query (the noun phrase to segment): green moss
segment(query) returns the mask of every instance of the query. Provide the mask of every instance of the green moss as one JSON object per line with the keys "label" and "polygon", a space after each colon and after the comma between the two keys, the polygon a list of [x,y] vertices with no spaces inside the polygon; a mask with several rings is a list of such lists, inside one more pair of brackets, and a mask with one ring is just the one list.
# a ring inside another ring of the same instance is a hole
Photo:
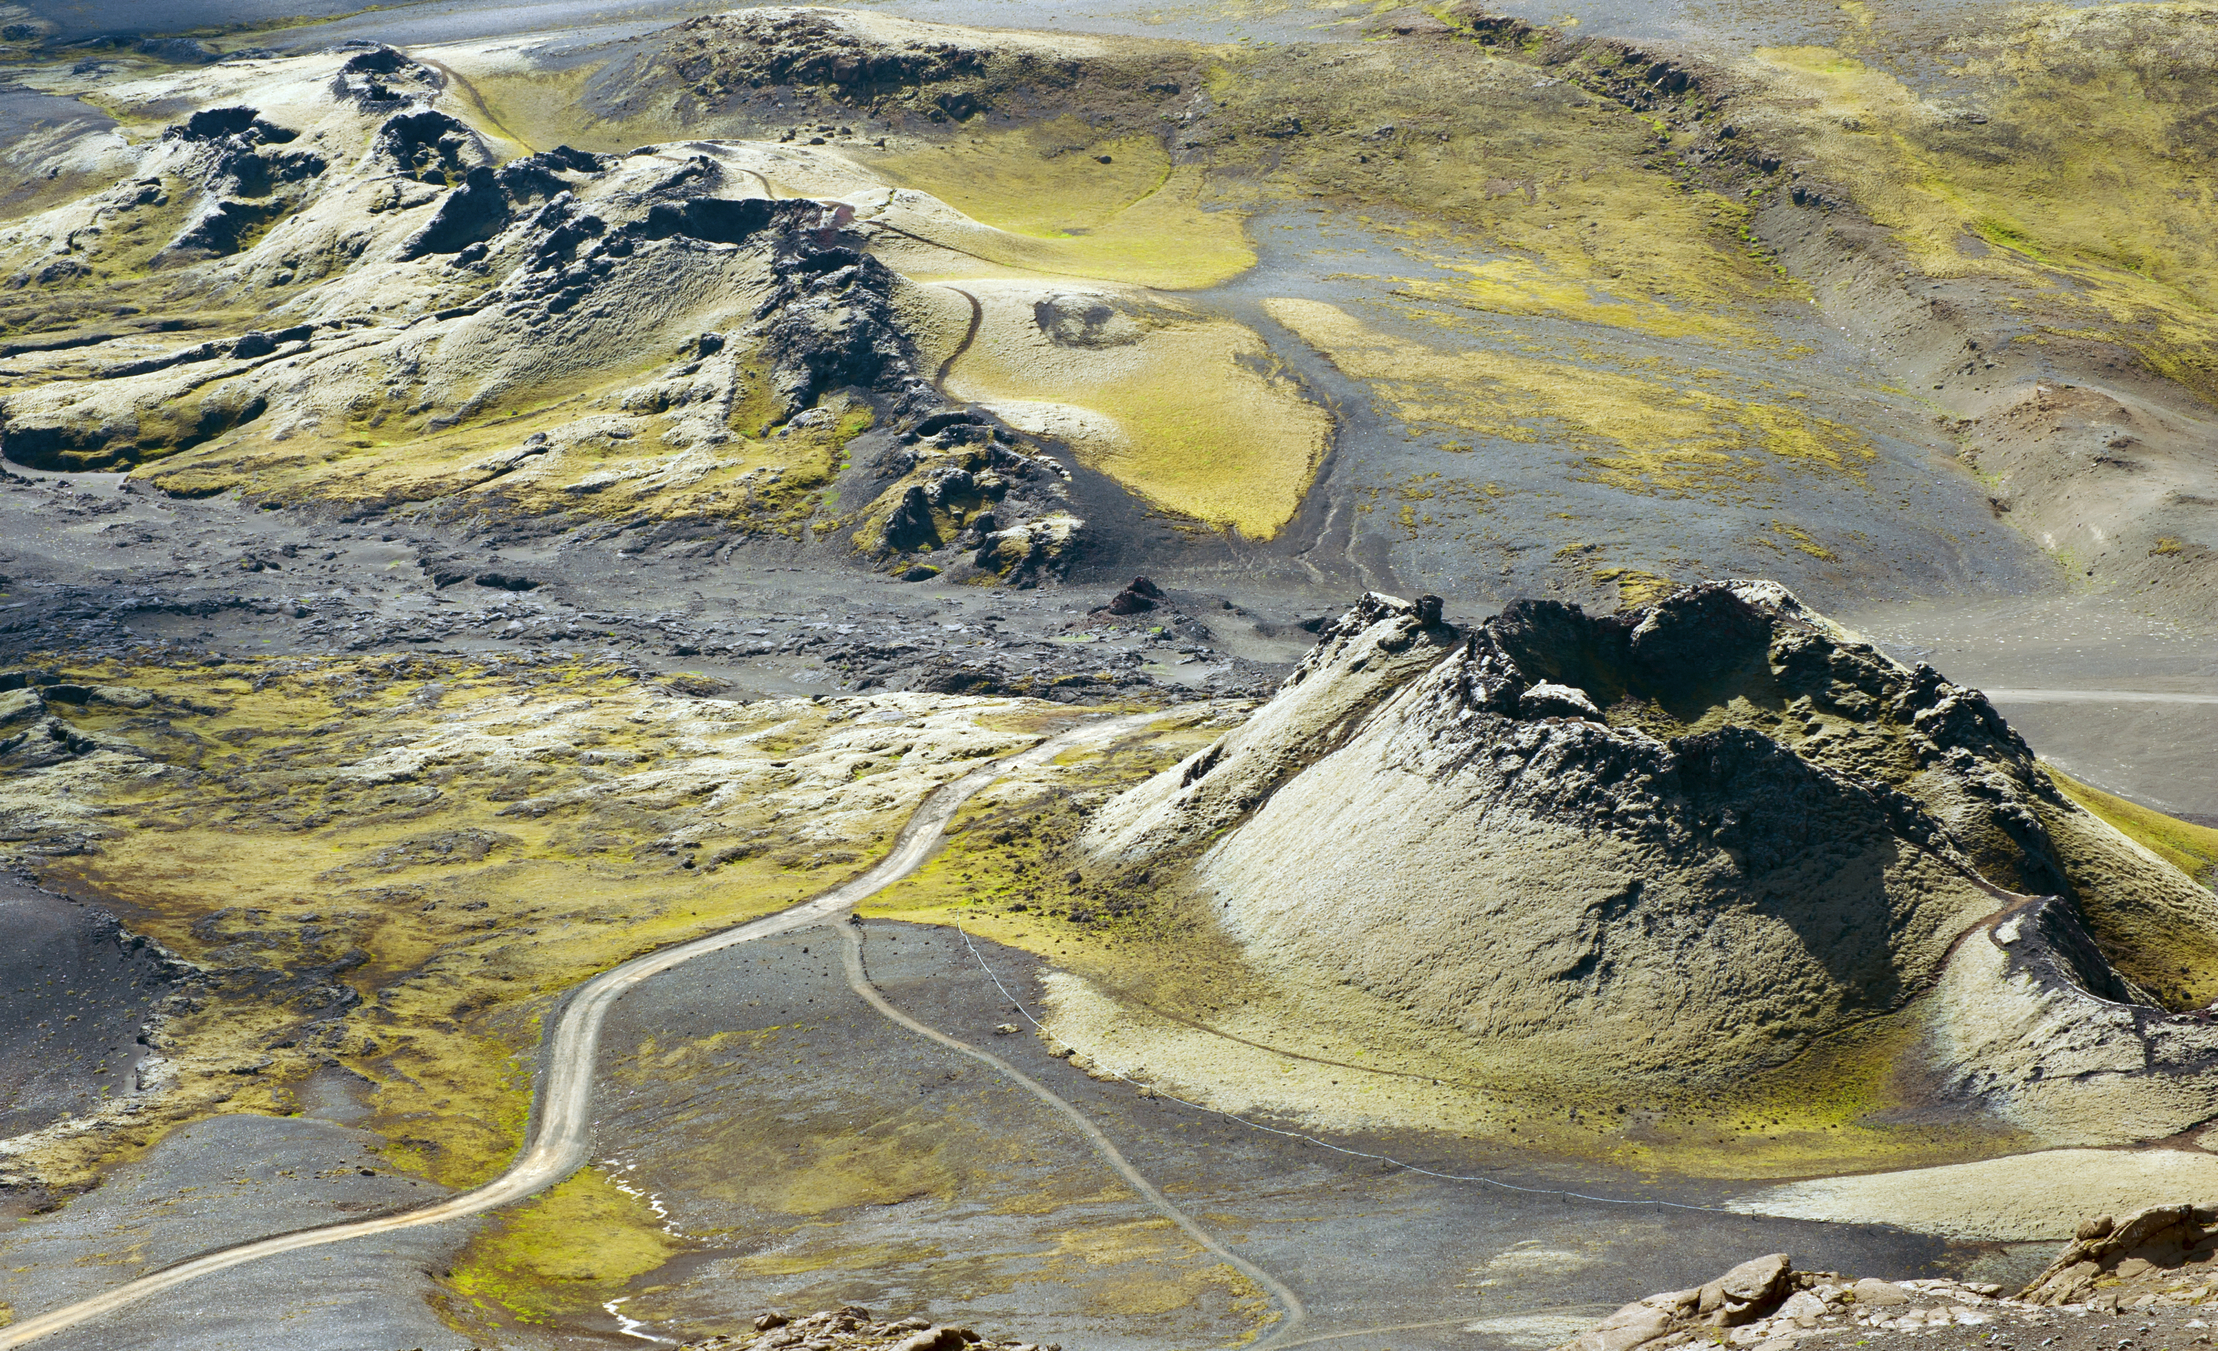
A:
{"label": "green moss", "polygon": [[[72,720],[140,745],[160,772],[120,777],[98,794],[115,830],[85,854],[47,862],[45,876],[104,896],[134,927],[193,960],[248,949],[273,970],[338,965],[363,1002],[303,1042],[305,1011],[243,978],[174,1026],[182,1084],[124,1131],[73,1136],[33,1161],[55,1183],[72,1183],[210,1110],[290,1111],[289,1088],[332,1057],[370,1081],[371,1120],[395,1167],[459,1187],[497,1174],[521,1143],[529,1102],[529,1059],[554,998],[581,979],[639,951],[696,936],[807,897],[866,855],[906,814],[899,791],[847,828],[848,848],[797,838],[758,797],[714,807],[686,792],[588,794],[562,807],[520,809],[527,799],[576,785],[586,752],[630,774],[683,766],[686,737],[773,733],[745,754],[782,757],[815,745],[833,726],[817,706],[764,705],[687,731],[653,689],[591,663],[404,657],[239,663],[220,672],[105,663],[72,671],[87,682],[139,685],[167,701],[151,711],[91,706]],[[491,750],[515,735],[546,733],[541,712],[567,719],[561,742],[532,757],[480,754],[430,761],[395,778],[356,772],[365,761],[462,735]],[[874,757],[871,775],[904,773],[901,757]],[[268,1056],[264,1072],[241,1078],[229,1067]],[[679,830],[699,849],[677,852],[667,842]]]}
{"label": "green moss", "polygon": [[1197,166],[1175,164],[1155,136],[1124,133],[1102,136],[1073,116],[1005,132],[961,134],[937,145],[891,153],[856,152],[856,159],[897,183],[935,195],[1001,236],[965,235],[958,247],[985,260],[1032,272],[1124,282],[1172,290],[1205,288],[1235,277],[1256,261],[1237,211],[1203,207],[1203,177]]}
{"label": "green moss", "polygon": [[[1964,31],[1949,42],[1954,84],[1979,106],[1979,119],[1964,119],[1957,104],[1927,103],[1889,74],[1827,48],[1783,48],[1756,52],[1756,65],[1774,84],[1736,111],[1850,190],[1859,206],[1892,232],[1915,266],[1933,276],[1980,278],[2009,285],[2039,313],[2064,320],[2064,331],[2134,349],[2152,368],[2208,397],[2218,390],[2218,243],[2202,225],[2218,200],[2205,167],[2205,92],[2218,68],[2218,48],[2209,41],[2211,5],[2159,4],[2024,7],[1991,29]],[[1988,247],[1962,248],[1968,236]]]}
{"label": "green moss", "polygon": [[1678,584],[1668,577],[1632,568],[1613,567],[1595,570],[1593,576],[1599,582],[1614,583],[1618,594],[1618,609],[1622,611],[1659,600],[1677,588]]}
{"label": "green moss", "polygon": [[[1860,485],[1877,452],[1858,431],[1779,401],[1731,397],[1703,372],[1613,371],[1501,348],[1435,345],[1377,328],[1321,301],[1267,301],[1269,313],[1349,375],[1366,381],[1405,423],[1523,442],[1557,441],[1583,454],[1577,477],[1632,492],[1742,501],[1786,474],[1839,478]],[[1452,318],[1420,310],[1445,330],[1464,336]]]}
{"label": "green moss", "polygon": [[[1238,130],[1211,146],[1211,155],[1228,170],[1241,165],[1248,177],[1223,176],[1225,193],[1247,181],[1258,198],[1323,196],[1370,207],[1365,223],[1399,237],[1413,257],[1461,275],[1451,281],[1414,276],[1406,293],[1491,313],[1552,317],[1651,334],[1741,346],[1773,342],[1762,316],[1771,304],[1803,298],[1799,286],[1782,282],[1750,234],[1748,205],[1678,181],[1654,151],[1658,128],[1612,101],[1583,99],[1575,86],[1536,89],[1529,55],[1518,47],[1499,54],[1482,46],[1425,43],[1335,52],[1325,61],[1311,51],[1244,55],[1220,97],[1222,120]],[[1297,120],[1304,134],[1279,136],[1276,129]]]}
{"label": "green moss", "polygon": [[1172,305],[1124,298],[1125,339],[1106,360],[1086,349],[1041,348],[1029,296],[992,298],[977,341],[950,372],[950,392],[978,400],[1014,399],[1075,406],[1098,416],[1069,434],[1083,461],[1159,507],[1199,521],[1235,529],[1252,540],[1271,540],[1294,517],[1323,459],[1332,431],[1332,416],[1246,326]]}
{"label": "green moss", "polygon": [[[1148,905],[1145,891],[1126,895],[1134,909],[1122,915],[1108,913],[1118,884],[1081,875],[1074,879],[1069,848],[1084,824],[1087,809],[1071,800],[1073,793],[1106,794],[1129,788],[1207,745],[1222,733],[1183,715],[1165,719],[1109,747],[1065,753],[1057,758],[1054,786],[1020,780],[966,804],[949,823],[944,846],[915,873],[865,902],[862,913],[922,922],[955,923],[1000,942],[1042,953],[1059,946],[1102,944],[1152,930],[1164,917]],[[1078,923],[1069,918],[1073,907],[1092,918]]]}
{"label": "green moss", "polygon": [[298,432],[276,443],[261,422],[224,436],[244,405],[244,393],[217,383],[142,417],[135,474],[165,492],[197,497],[238,489],[256,501],[289,505],[333,504],[398,506],[458,497],[491,515],[712,520],[769,533],[795,535],[826,510],[825,490],[840,470],[850,441],[871,426],[874,414],[866,403],[836,393],[820,402],[836,416],[829,425],[778,429],[781,408],[760,377],[746,380],[730,422],[739,439],[715,448],[715,466],[674,480],[660,474],[674,454],[656,438],[651,414],[632,437],[605,435],[569,442],[555,471],[534,463],[518,473],[487,460],[541,432],[558,436],[585,408],[668,364],[659,356],[632,356],[607,368],[511,391],[493,407],[447,427],[433,423],[434,412],[400,413],[416,395],[410,390],[356,413],[334,433]]}
{"label": "green moss", "polygon": [[2042,254],[2032,235],[2016,226],[1997,219],[1987,218],[1971,223],[1971,230],[1989,244],[1998,247],[2011,249],[2041,263],[2048,261]]}
{"label": "green moss", "polygon": [[684,131],[668,120],[666,106],[638,117],[601,117],[586,95],[587,86],[601,73],[605,63],[591,62],[560,70],[533,69],[514,67],[472,70],[464,63],[450,59],[442,68],[461,81],[461,89],[479,114],[481,124],[529,152],[562,143],[589,150],[618,153],[644,142],[678,138]]}
{"label": "green moss", "polygon": [[1924,1047],[1924,1013],[1916,1006],[1864,1022],[1822,1038],[1791,1061],[1726,1088],[1672,1097],[1652,1123],[1613,1151],[1620,1163],[1714,1177],[1772,1177],[1933,1166],[1999,1156],[2036,1146],[2036,1139],[2001,1122],[1972,1115],[1941,1117],[1925,1109],[1918,1073]]}
{"label": "green moss", "polygon": [[2073,779],[2051,766],[2042,766],[2050,778],[2066,796],[2207,888],[2218,889],[2218,829],[2175,818]]}
{"label": "green moss", "polygon": [[686,1248],[683,1242],[670,1236],[643,1197],[620,1189],[600,1169],[586,1169],[529,1201],[491,1216],[451,1268],[444,1283],[486,1322],[542,1323],[600,1305]]}

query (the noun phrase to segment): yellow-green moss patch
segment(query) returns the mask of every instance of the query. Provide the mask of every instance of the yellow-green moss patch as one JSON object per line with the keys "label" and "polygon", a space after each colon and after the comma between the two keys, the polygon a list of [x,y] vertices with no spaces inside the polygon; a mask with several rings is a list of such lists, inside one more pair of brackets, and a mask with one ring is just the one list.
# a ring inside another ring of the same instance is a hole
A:
{"label": "yellow-green moss patch", "polygon": [[329,1058],[367,1078],[372,1118],[395,1166],[458,1187],[482,1181],[503,1167],[521,1142],[529,1091],[528,1059],[553,998],[581,979],[636,954],[803,900],[868,862],[923,794],[992,752],[1026,746],[1037,734],[980,727],[970,710],[1053,724],[1049,709],[1011,700],[894,699],[904,719],[858,726],[838,706],[683,699],[595,664],[405,657],[236,663],[221,670],[109,665],[72,672],[79,680],[136,686],[158,702],[149,709],[89,704],[72,718],[86,732],[140,748],[138,757],[108,751],[21,775],[0,788],[0,808],[37,821],[61,812],[96,838],[82,854],[41,864],[47,877],[104,898],[133,928],[214,969],[207,1006],[171,1022],[164,1052],[179,1080],[119,1130],[75,1135],[25,1160],[53,1185],[78,1185],[176,1125],[213,1111],[291,1111],[296,1084]]}
{"label": "yellow-green moss patch", "polygon": [[1787,406],[1728,396],[1699,380],[1673,381],[1489,348],[1435,346],[1376,328],[1323,301],[1281,299],[1267,302],[1270,314],[1350,376],[1368,382],[1385,404],[1404,422],[1522,442],[1560,441],[1583,456],[1575,476],[1629,491],[1738,501],[1787,474],[1835,476],[1860,484],[1876,452],[1855,430]]}
{"label": "yellow-green moss patch", "polygon": [[589,1167],[522,1205],[495,1214],[472,1240],[446,1277],[447,1286],[487,1322],[539,1323],[600,1305],[686,1248],[683,1242],[669,1234],[642,1196],[620,1188],[603,1171]]}
{"label": "yellow-green moss patch", "polygon": [[1101,139],[1076,118],[1066,117],[1015,131],[959,134],[941,144],[891,153],[855,152],[855,158],[897,184],[931,193],[999,235],[964,235],[958,246],[996,263],[1022,270],[1177,290],[1205,288],[1234,277],[1255,263],[1239,211],[1203,207],[1201,170],[1194,166],[1177,166],[1153,136],[1124,134]]}
{"label": "yellow-green moss patch", "polygon": [[2218,887],[2218,829],[2175,818],[2073,779],[2050,765],[2043,766],[2056,786],[2075,802],[2206,887]]}
{"label": "yellow-green moss patch", "polygon": [[[984,313],[977,340],[950,373],[950,391],[988,405],[1021,427],[1071,442],[1084,462],[1160,507],[1263,539],[1273,538],[1299,509],[1328,445],[1333,420],[1246,326],[1121,290],[1058,296],[1031,286],[975,286]],[[1106,314],[1083,346],[1043,337],[1035,308],[1043,302]]]}

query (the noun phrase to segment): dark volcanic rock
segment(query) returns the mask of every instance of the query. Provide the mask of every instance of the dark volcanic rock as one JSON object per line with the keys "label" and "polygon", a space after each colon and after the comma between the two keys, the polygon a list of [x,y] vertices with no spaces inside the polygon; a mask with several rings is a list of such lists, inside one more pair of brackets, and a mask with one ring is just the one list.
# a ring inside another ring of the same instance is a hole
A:
{"label": "dark volcanic rock", "polygon": [[1164,597],[1160,589],[1148,577],[1140,576],[1111,599],[1106,608],[1110,614],[1122,616],[1151,611]]}
{"label": "dark volcanic rock", "polygon": [[137,1092],[137,1065],[153,1053],[142,1041],[149,1018],[191,972],[156,946],[123,931],[114,917],[10,877],[0,879],[0,1019],[0,1138],[23,1134],[100,1105],[104,1098]]}

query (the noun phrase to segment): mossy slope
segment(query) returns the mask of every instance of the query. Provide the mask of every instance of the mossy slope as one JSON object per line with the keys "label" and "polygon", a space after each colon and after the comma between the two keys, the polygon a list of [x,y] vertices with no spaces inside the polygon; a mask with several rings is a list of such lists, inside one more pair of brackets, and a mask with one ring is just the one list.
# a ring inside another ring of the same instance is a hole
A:
{"label": "mossy slope", "polygon": [[88,752],[10,777],[3,805],[17,852],[53,882],[100,897],[136,928],[211,970],[210,996],[168,1026],[174,1087],[90,1132],[63,1132],[17,1164],[53,1187],[84,1186],[106,1161],[148,1145],[169,1127],[212,1110],[290,1111],[300,1081],[320,1065],[343,1065],[368,1079],[372,1120],[397,1166],[453,1186],[496,1173],[519,1143],[529,1100],[528,1062],[550,1002],[583,977],[631,954],[709,931],[804,898],[861,864],[929,788],[961,773],[971,760],[1033,739],[974,719],[1029,710],[1025,702],[889,696],[884,704],[732,703],[686,698],[601,666],[405,658],[244,663],[220,672],[143,667],[84,670],[81,678],[136,692],[121,703],[92,701],[73,718]]}

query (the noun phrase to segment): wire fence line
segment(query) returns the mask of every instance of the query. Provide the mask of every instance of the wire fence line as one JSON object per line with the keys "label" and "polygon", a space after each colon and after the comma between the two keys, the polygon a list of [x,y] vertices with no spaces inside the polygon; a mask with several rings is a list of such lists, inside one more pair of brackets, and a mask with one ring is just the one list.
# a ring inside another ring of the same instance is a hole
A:
{"label": "wire fence line", "polygon": [[[1272,1127],[1223,1110],[1184,1099],[1104,1067],[1110,1076],[1144,1090],[1155,1099],[1168,1101],[1199,1112],[1219,1117],[1255,1131],[1306,1143],[1344,1156],[1378,1162],[1419,1175],[1454,1182],[1475,1183],[1518,1194],[1555,1197],[1615,1206],[1651,1206],[1701,1213],[1749,1218],[1744,1212],[1654,1198],[1631,1198],[1600,1196],[1563,1189],[1522,1186],[1479,1174],[1456,1174],[1431,1169],[1387,1154],[1351,1148],[1302,1132]],[[977,964],[1013,1008],[1044,1036],[1046,1031],[1021,1000],[1015,996],[988,963],[959,921],[955,926]]]}

